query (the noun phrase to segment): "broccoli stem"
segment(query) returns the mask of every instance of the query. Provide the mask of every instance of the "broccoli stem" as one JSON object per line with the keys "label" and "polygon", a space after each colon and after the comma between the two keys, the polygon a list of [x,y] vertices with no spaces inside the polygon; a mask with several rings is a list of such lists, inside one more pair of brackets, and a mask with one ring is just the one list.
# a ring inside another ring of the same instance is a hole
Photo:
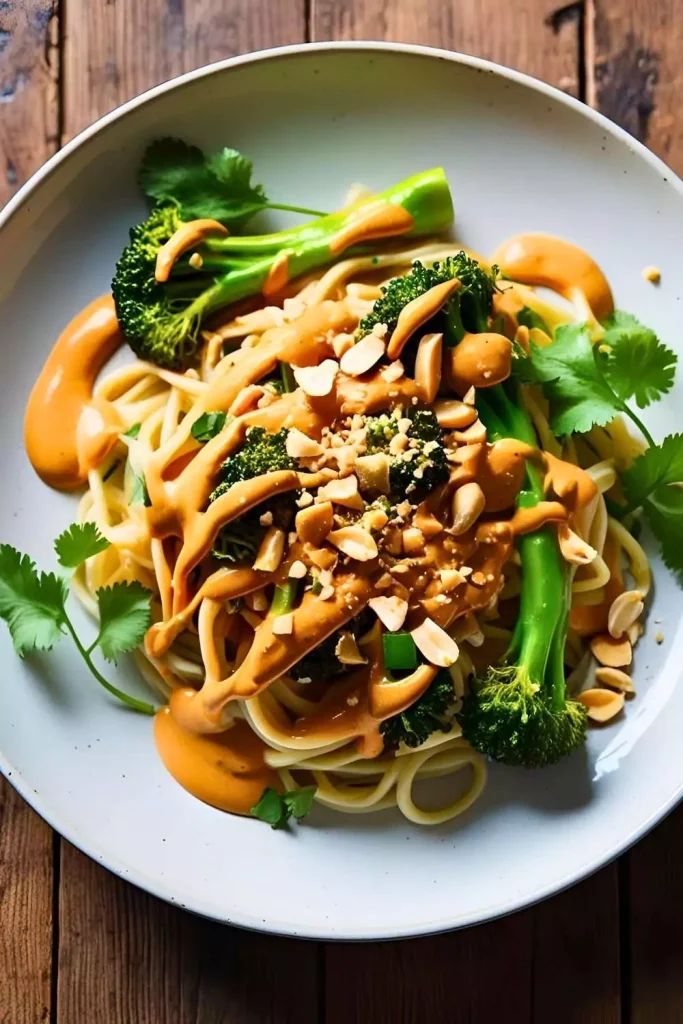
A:
{"label": "broccoli stem", "polygon": [[[504,661],[509,664],[518,662],[527,669],[530,679],[540,685],[549,674],[548,686],[554,707],[561,711],[565,699],[564,652],[569,611],[570,579],[554,530],[548,525],[532,533],[520,536],[518,545],[522,566],[522,582],[519,617]],[[537,447],[537,441],[533,425],[521,402],[520,389],[515,385],[515,400],[511,400],[504,386],[500,385],[487,390],[485,398],[481,393],[476,397],[480,415],[487,427],[489,440],[494,441],[510,436]],[[526,486],[518,498],[518,508],[534,508],[544,497],[543,482],[536,467],[526,464]]]}
{"label": "broccoli stem", "polygon": [[[436,168],[413,176],[361,204],[322,217],[301,226],[265,235],[242,237],[230,235],[224,238],[206,239],[202,247],[211,253],[261,255],[273,255],[285,248],[294,247],[301,259],[310,251],[321,253],[325,251],[329,260],[335,258],[329,251],[329,240],[356,216],[358,210],[365,204],[369,208],[380,204],[400,206],[413,216],[414,224],[407,236],[435,234],[449,226],[453,217],[452,199],[443,169]],[[320,264],[310,264],[306,270]]]}

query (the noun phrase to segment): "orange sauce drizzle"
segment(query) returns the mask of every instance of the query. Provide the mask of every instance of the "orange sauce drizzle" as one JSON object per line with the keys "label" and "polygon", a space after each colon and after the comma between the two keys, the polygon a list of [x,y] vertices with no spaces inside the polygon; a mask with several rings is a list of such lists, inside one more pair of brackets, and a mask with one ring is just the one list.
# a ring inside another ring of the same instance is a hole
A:
{"label": "orange sauce drizzle", "polygon": [[549,287],[571,301],[576,290],[583,293],[597,319],[602,320],[612,312],[614,307],[611,289],[603,272],[591,257],[581,248],[563,239],[543,233],[525,233],[514,236],[500,246],[493,255],[492,262],[497,264],[504,275],[523,284]]}
{"label": "orange sauce drizzle", "polygon": [[221,810],[246,816],[260,798],[265,788],[281,789],[278,774],[265,763],[264,756],[267,746],[245,721],[239,719],[227,731],[212,735],[200,734],[184,729],[173,713],[178,697],[184,691],[176,691],[171,697],[170,704],[157,712],[154,722],[155,743],[163,764],[176,781],[193,796]]}
{"label": "orange sauce drizzle", "polygon": [[98,466],[115,444],[122,428],[122,423],[114,406],[105,400],[92,398],[92,390],[99,371],[123,342],[112,298],[105,296],[91,303],[73,319],[60,336],[45,364],[31,393],[26,412],[24,430],[26,451],[36,472],[45,483],[60,490],[76,489],[85,483],[89,470]]}

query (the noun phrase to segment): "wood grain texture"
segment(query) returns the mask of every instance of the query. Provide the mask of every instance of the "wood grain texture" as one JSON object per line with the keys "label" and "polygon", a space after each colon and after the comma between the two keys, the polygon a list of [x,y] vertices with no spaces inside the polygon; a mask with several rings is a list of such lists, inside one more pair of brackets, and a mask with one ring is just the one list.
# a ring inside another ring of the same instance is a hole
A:
{"label": "wood grain texture", "polygon": [[683,1024],[683,919],[680,912],[683,902],[683,807],[682,805],[629,853],[626,877],[630,910],[625,952],[628,969],[627,981],[631,1008],[630,1024]]}
{"label": "wood grain texture", "polygon": [[211,62],[251,50],[300,41],[305,38],[304,0],[191,0],[66,0],[64,66],[64,139],[68,139],[96,119],[126,100],[167,79]]}
{"label": "wood grain texture", "polygon": [[579,10],[558,18],[554,16],[558,4],[551,0],[460,0],[456,4],[437,0],[353,0],[312,0],[312,39],[376,39],[412,42],[458,50],[497,61],[553,83],[574,96],[579,92],[579,36],[581,21]]}
{"label": "wood grain texture", "polygon": [[59,52],[58,47],[57,0],[5,0],[0,6],[0,209],[16,190],[58,147],[59,126],[58,97]]}
{"label": "wood grain texture", "polygon": [[393,943],[326,945],[326,1024],[434,1024],[441,1021],[451,1024],[481,1024],[501,1020],[508,1024],[530,1024],[532,1003],[532,977],[533,919],[528,911],[496,922],[442,936]]}
{"label": "wood grain texture", "polygon": [[286,1024],[314,1024],[317,1020],[317,951],[314,944],[247,933],[207,922],[151,897],[106,871],[62,840],[59,904],[59,942],[57,1020],[68,1024],[101,1020],[109,1024]]}
{"label": "wood grain texture", "polygon": [[52,924],[52,831],[19,796],[4,779],[0,776],[0,1024],[36,1024],[49,1021],[51,1000]]}
{"label": "wood grain texture", "polygon": [[590,0],[589,11],[594,11],[594,39],[595,105],[604,113],[649,146],[679,174],[683,173],[683,120],[679,114],[683,95],[683,4],[678,0],[653,0],[645,5],[642,0]]}
{"label": "wood grain texture", "polygon": [[612,864],[573,888],[539,905],[534,909],[533,1018],[534,1024],[619,1024],[622,1020],[620,990],[620,927],[617,864]]}

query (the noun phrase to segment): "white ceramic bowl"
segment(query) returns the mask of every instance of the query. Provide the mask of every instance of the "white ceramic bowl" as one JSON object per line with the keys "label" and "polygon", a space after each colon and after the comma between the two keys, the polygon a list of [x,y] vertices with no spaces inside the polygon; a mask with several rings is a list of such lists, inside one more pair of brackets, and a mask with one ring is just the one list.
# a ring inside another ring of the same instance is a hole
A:
{"label": "white ceramic bowl", "polygon": [[[372,44],[323,44],[261,53],[216,64],[153,90],[98,122],[53,158],[11,202],[0,219],[1,470],[4,496],[0,512],[0,538],[30,552],[43,566],[52,564],[51,541],[74,516],[75,498],[49,491],[35,476],[22,449],[22,420],[29,391],[60,329],[86,302],[106,290],[129,226],[144,210],[135,187],[135,166],[147,140],[172,133],[212,149],[228,143],[249,154],[272,196],[332,209],[352,181],[382,188],[417,170],[443,163],[453,187],[459,239],[485,254],[511,233],[535,229],[564,235],[588,249],[607,272],[620,304],[633,311],[683,354],[679,331],[682,309],[679,239],[683,236],[683,187],[665,166],[625,133],[579,103],[533,80],[476,59],[418,47]],[[166,773],[154,750],[150,721],[110,702],[65,642],[51,659],[19,662],[3,625],[0,631],[0,758],[2,769],[25,798],[62,834],[107,867],[157,895],[219,920],[270,931],[324,938],[387,938],[445,930],[509,912],[570,884],[625,849],[678,801],[683,787],[683,717],[681,595],[670,576],[655,559],[656,589],[648,632],[636,655],[637,696],[620,725],[591,735],[587,754],[541,772],[493,767],[484,797],[455,824],[420,831],[393,813],[347,817],[317,808],[303,827],[277,834],[257,821],[227,816],[191,798]],[[647,420],[656,435],[680,422],[681,383]],[[654,262],[663,272],[658,289],[642,281],[640,268]],[[666,635],[660,648],[652,637],[657,629]],[[133,669],[120,669],[135,686]]]}

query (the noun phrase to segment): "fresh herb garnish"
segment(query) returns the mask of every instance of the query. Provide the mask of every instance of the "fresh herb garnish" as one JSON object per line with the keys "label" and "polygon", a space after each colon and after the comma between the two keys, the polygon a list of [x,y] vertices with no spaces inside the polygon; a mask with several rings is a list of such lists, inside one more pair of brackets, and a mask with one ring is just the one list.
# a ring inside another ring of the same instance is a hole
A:
{"label": "fresh herb garnish", "polygon": [[631,314],[617,310],[604,324],[605,334],[600,343],[600,350],[607,348],[605,364],[605,375],[616,395],[624,402],[634,398],[639,408],[645,408],[672,389],[677,359],[674,352],[661,343],[654,331],[642,324]]}
{"label": "fresh herb garnish", "polygon": [[123,436],[134,438],[137,438],[140,432],[142,424],[140,423],[134,423],[129,429],[124,432]]}
{"label": "fresh herb garnish", "polygon": [[627,415],[636,425],[650,444],[654,443],[647,429],[621,396],[649,395],[648,401],[664,393],[671,386],[663,377],[657,339],[648,343],[649,359],[642,355],[637,366],[622,354],[623,342],[617,341],[616,328],[611,345],[594,345],[588,324],[572,324],[558,326],[552,344],[545,347],[531,345],[530,355],[521,362],[521,376],[528,381],[541,384],[551,406],[550,425],[557,436],[587,432],[594,426],[604,426],[620,413]]}
{"label": "fresh herb garnish", "polygon": [[658,446],[643,423],[626,402],[632,399],[643,409],[672,388],[677,359],[676,354],[660,342],[655,333],[629,314],[617,310],[604,324],[605,334],[598,344],[594,346],[588,325],[563,325],[556,330],[553,343],[546,347],[531,346],[530,356],[519,360],[520,377],[541,385],[550,405],[550,425],[556,435],[588,432],[592,427],[605,425],[621,412],[634,422],[648,442],[649,448],[621,473],[621,478],[627,504],[622,506],[610,501],[610,513],[621,518],[641,508],[661,546],[662,555],[668,567],[683,577],[683,434],[670,435]]}
{"label": "fresh herb garnish", "polygon": [[209,441],[223,430],[227,419],[227,414],[220,411],[204,412],[198,419],[193,422],[191,429],[193,438],[202,444]]}
{"label": "fresh herb garnish", "polygon": [[[150,715],[155,713],[155,707],[120,690],[105,679],[91,660],[97,647],[108,660],[115,661],[117,656],[140,645],[151,620],[150,607],[151,594],[137,582],[117,583],[112,588],[102,588],[96,592],[100,616],[100,628],[95,640],[87,649],[81,642],[67,613],[68,582],[63,576],[39,571],[30,557],[3,543],[0,547],[0,617],[7,623],[15,650],[21,658],[36,651],[50,651],[63,634],[69,633],[84,661],[99,683],[113,695],[133,709]],[[88,558],[106,549],[109,543],[91,523],[72,525],[58,537],[54,544],[60,565],[67,569],[74,569]]]}
{"label": "fresh herb garnish", "polygon": [[162,138],[154,142],[147,148],[140,167],[138,179],[141,190],[151,200],[162,203],[171,202],[177,205],[180,217],[187,221],[198,218],[213,218],[235,231],[258,212],[268,208],[300,213],[314,217],[323,216],[320,211],[272,203],[268,199],[262,185],[251,183],[253,163],[236,150],[226,147],[218,153],[207,157],[199,148],[174,138]]}
{"label": "fresh herb garnish", "polygon": [[620,475],[628,504],[623,514],[642,508],[654,533],[660,544],[663,558],[667,566],[683,580],[683,434],[675,434],[665,438],[661,445],[648,448]]}
{"label": "fresh herb garnish", "polygon": [[269,824],[275,829],[284,829],[292,816],[299,821],[308,814],[312,806],[317,786],[309,786],[282,794],[269,787],[265,789],[260,799],[251,809],[251,815]]}

